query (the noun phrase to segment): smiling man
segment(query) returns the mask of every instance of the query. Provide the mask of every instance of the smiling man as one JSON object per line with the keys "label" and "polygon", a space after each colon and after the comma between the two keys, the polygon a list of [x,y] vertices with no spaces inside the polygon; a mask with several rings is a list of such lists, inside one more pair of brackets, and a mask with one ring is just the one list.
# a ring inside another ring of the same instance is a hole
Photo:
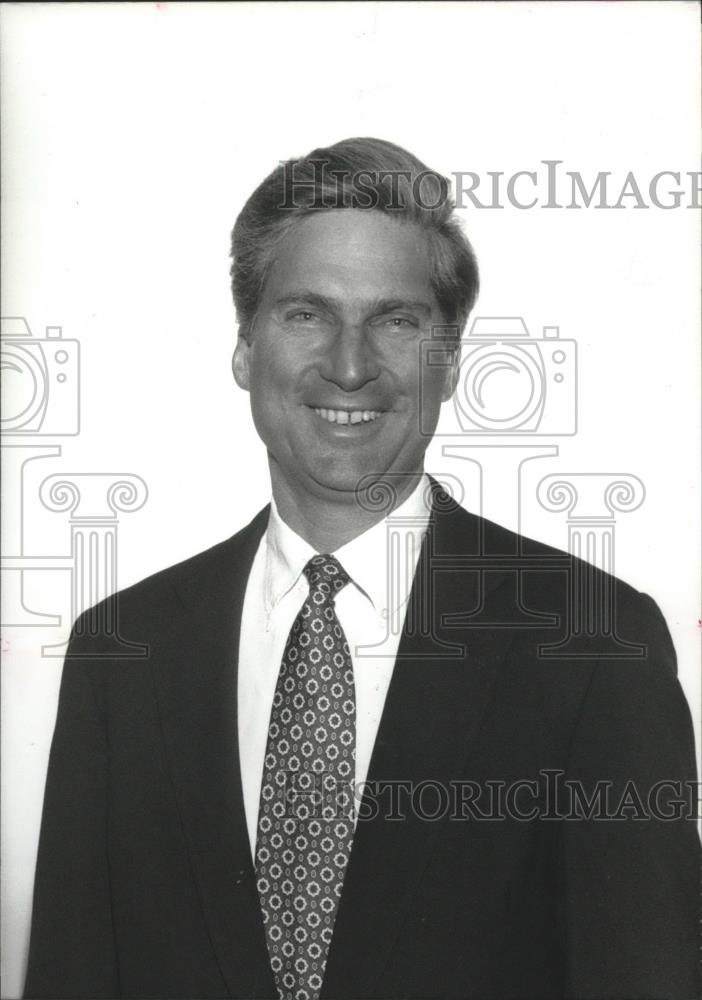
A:
{"label": "smiling man", "polygon": [[[232,538],[119,594],[77,620],[66,659],[45,797],[26,992],[28,997],[451,998],[580,999],[696,996],[699,841],[685,801],[696,781],[691,727],[667,628],[652,598],[577,561],[465,511],[424,471],[424,453],[442,405],[455,391],[461,333],[475,300],[479,281],[473,252],[453,215],[445,181],[406,151],[379,139],[350,139],[278,167],[252,194],[234,227],[232,279],[240,331],[232,365],[237,384],[250,393],[253,421],[269,455],[271,503]],[[557,651],[569,621],[568,578],[612,594],[616,656],[589,632],[576,659]],[[118,611],[121,636],[149,645],[146,663],[107,656],[99,624]]]}
{"label": "smiling man", "polygon": [[374,473],[394,483],[399,503],[418,485],[427,441],[418,412],[421,398],[425,420],[437,423],[441,403],[452,395],[455,368],[437,365],[426,368],[422,387],[422,340],[430,339],[432,329],[446,322],[431,284],[432,270],[429,242],[418,237],[417,226],[382,212],[334,210],[308,215],[290,232],[275,257],[253,322],[244,324],[233,360],[236,383],[251,391],[252,412],[257,430],[268,450],[273,493],[279,513],[288,526],[321,551],[332,551],[362,533],[378,516],[358,503],[357,486]]}

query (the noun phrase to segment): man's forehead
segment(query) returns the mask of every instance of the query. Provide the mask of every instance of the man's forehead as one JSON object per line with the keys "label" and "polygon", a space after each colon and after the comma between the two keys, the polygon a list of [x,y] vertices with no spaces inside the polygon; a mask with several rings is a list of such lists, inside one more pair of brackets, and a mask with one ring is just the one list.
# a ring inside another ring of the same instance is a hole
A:
{"label": "man's forehead", "polygon": [[342,300],[350,295],[370,301],[380,298],[396,297],[407,301],[426,302],[431,298],[431,263],[425,234],[417,224],[403,222],[376,212],[357,210],[345,210],[310,216],[296,224],[277,248],[266,286],[265,297],[269,302],[307,292]]}

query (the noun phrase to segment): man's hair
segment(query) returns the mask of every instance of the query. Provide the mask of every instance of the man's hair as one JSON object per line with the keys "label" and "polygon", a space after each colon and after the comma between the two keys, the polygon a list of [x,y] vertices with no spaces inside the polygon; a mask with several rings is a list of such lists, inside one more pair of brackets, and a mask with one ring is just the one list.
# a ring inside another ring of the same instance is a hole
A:
{"label": "man's hair", "polygon": [[232,292],[241,329],[246,336],[250,333],[277,246],[297,221],[315,212],[349,208],[380,211],[404,221],[418,223],[427,234],[432,270],[431,286],[446,323],[455,325],[462,331],[477,297],[479,280],[475,254],[454,213],[455,205],[449,194],[449,182],[400,146],[375,138],[348,138],[331,146],[316,149],[304,158],[282,162],[253,192],[237,218],[231,236]]}

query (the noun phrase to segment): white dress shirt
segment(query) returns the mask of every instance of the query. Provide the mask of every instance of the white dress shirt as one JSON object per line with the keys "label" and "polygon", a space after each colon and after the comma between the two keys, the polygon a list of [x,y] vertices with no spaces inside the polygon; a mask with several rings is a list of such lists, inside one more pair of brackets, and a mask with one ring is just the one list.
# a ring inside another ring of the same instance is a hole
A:
{"label": "white dress shirt", "polygon": [[[426,474],[406,501],[383,520],[333,553],[351,579],[335,600],[337,615],[349,642],[353,664],[356,699],[356,783],[365,782],[404,623],[405,614],[421,546],[430,515],[430,485]],[[302,570],[315,551],[282,520],[273,500],[268,526],[255,555],[246,588],[241,625],[238,674],[238,736],[244,804],[252,857],[255,851],[260,793],[271,708],[285,645],[293,623],[308,594],[310,588]]]}

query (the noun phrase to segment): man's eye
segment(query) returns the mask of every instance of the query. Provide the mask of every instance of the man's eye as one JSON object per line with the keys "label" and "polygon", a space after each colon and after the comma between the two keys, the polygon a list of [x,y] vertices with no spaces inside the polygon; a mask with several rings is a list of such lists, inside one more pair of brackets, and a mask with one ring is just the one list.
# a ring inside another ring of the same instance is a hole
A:
{"label": "man's eye", "polygon": [[416,320],[407,317],[397,316],[390,316],[387,321],[388,325],[397,329],[402,329],[415,328],[417,324]]}
{"label": "man's eye", "polygon": [[309,322],[313,321],[318,318],[313,312],[305,310],[300,310],[290,315],[289,319],[299,320],[303,322]]}

